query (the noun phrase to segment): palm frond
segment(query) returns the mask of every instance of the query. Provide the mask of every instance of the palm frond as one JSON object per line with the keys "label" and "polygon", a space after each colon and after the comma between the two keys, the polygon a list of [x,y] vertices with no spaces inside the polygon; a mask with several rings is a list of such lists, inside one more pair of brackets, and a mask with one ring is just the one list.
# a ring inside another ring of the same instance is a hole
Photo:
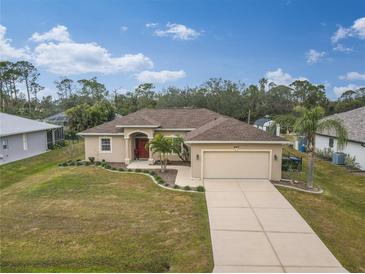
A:
{"label": "palm frond", "polygon": [[319,132],[330,131],[335,131],[335,135],[337,138],[337,146],[338,150],[342,150],[347,143],[348,134],[346,129],[341,121],[336,119],[329,119],[327,120],[321,121],[318,125],[318,130]]}
{"label": "palm frond", "polygon": [[324,109],[321,107],[315,107],[314,109],[308,110],[301,109],[302,116],[298,118],[294,126],[294,131],[298,132],[298,133],[307,135],[307,136],[315,134],[317,130],[318,122],[324,115]]}

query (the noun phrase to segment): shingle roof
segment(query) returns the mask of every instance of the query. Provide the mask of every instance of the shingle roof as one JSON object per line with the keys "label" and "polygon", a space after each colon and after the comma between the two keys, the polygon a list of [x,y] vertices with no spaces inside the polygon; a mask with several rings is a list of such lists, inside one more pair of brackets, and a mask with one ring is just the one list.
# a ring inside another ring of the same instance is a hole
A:
{"label": "shingle roof", "polygon": [[[361,107],[347,112],[339,113],[329,116],[328,116],[323,119],[339,119],[344,125],[348,133],[348,140],[352,141],[365,143],[365,107]],[[335,132],[331,131],[326,131],[317,133],[335,137]]]}
{"label": "shingle roof", "polygon": [[186,139],[188,141],[263,141],[275,141],[282,142],[287,140],[277,136],[273,136],[262,130],[256,128],[246,123],[240,121],[233,118],[225,117],[221,117],[187,134]]}
{"label": "shingle roof", "polygon": [[46,123],[33,120],[17,116],[4,113],[0,113],[0,136],[6,136],[25,133],[38,131],[52,129],[60,127],[60,126],[53,125]]}
{"label": "shingle roof", "polygon": [[[202,108],[161,108],[159,109],[143,109],[135,113],[144,118],[150,119],[161,126],[161,128],[196,128],[201,126],[217,118],[223,116],[218,113]],[[133,119],[128,120],[128,123],[126,123],[126,119],[121,119],[120,122],[127,125],[129,124],[133,125],[134,123]],[[131,115],[128,115],[123,118],[126,118]]]}
{"label": "shingle roof", "polygon": [[162,109],[144,109],[130,114],[126,116],[120,117],[96,127],[84,131],[80,134],[87,133],[95,134],[100,133],[123,133],[122,126],[154,126],[165,129],[183,129],[192,130],[187,135],[187,140],[192,141],[286,141],[279,137],[271,135],[264,131],[255,128],[243,122],[237,120],[203,108],[198,109],[192,108],[166,108]]}
{"label": "shingle roof", "polygon": [[44,119],[42,119],[46,122],[51,123],[56,123],[54,124],[68,122],[68,118],[65,112],[61,112],[56,114],[55,114]]}
{"label": "shingle roof", "polygon": [[97,134],[100,133],[108,133],[112,134],[121,133],[123,132],[122,128],[117,128],[116,126],[119,124],[118,121],[119,118],[117,118],[111,121],[107,122],[92,128],[90,128],[79,133],[82,135],[84,133],[88,133],[86,134],[93,133]]}
{"label": "shingle roof", "polygon": [[96,127],[85,130],[81,133],[116,133],[121,131],[114,127],[118,126],[154,126],[162,128],[175,129],[190,129],[197,128],[213,120],[222,116],[222,115],[207,109],[197,108],[162,108],[160,109],[143,109],[125,116],[117,118],[110,122],[105,123]]}

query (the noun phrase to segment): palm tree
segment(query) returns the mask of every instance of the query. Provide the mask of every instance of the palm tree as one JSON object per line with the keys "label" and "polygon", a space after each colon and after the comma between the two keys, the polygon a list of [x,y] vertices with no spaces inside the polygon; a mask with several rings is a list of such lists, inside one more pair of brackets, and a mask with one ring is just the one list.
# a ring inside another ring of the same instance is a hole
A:
{"label": "palm tree", "polygon": [[313,188],[314,174],[314,168],[315,138],[316,132],[330,131],[334,131],[337,138],[337,150],[339,151],[343,149],[346,144],[347,138],[347,132],[341,121],[333,119],[329,119],[321,120],[324,116],[325,112],[323,108],[318,106],[312,109],[299,109],[302,115],[297,120],[294,126],[294,130],[298,133],[303,135],[307,137],[307,145],[308,163],[307,186],[309,189]]}
{"label": "palm tree", "polygon": [[161,167],[161,172],[163,172],[166,170],[167,160],[166,154],[171,152],[172,150],[172,146],[170,138],[168,138],[160,134],[158,134],[154,136],[154,137],[147,145],[151,150],[153,154],[158,153],[159,155]]}

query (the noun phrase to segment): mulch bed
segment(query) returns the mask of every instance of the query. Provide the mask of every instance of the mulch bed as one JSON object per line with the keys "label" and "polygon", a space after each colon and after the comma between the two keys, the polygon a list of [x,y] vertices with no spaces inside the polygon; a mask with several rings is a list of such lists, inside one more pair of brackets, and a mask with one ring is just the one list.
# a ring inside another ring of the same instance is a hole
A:
{"label": "mulch bed", "polygon": [[171,186],[174,186],[177,174],[177,170],[175,169],[167,169],[165,172],[161,172],[161,170],[154,170],[158,176],[159,176],[166,182]]}
{"label": "mulch bed", "polygon": [[271,181],[274,185],[279,186],[287,187],[307,192],[312,193],[318,194],[323,193],[323,190],[317,187],[311,188],[313,189],[308,188],[305,182],[293,180],[282,180],[278,181]]}
{"label": "mulch bed", "polygon": [[[173,187],[174,186],[177,174],[177,170],[175,169],[168,169],[168,167],[167,165],[167,169],[165,172],[161,172],[161,170],[159,169],[151,169],[167,183],[171,186]],[[123,163],[109,163],[112,168],[120,168],[127,169],[127,166]]]}
{"label": "mulch bed", "polygon": [[[167,166],[171,165],[182,166],[190,166],[190,162],[174,161],[168,161]],[[156,161],[155,161],[154,165],[160,165],[159,160],[158,160]]]}
{"label": "mulch bed", "polygon": [[127,169],[127,166],[123,163],[116,163],[108,162],[109,165],[113,168],[120,168]]}

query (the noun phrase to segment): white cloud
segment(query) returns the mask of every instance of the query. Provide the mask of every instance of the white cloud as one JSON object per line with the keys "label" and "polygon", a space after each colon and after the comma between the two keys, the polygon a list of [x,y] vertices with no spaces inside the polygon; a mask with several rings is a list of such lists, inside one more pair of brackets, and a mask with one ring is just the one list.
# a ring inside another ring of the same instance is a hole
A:
{"label": "white cloud", "polygon": [[365,16],[354,21],[353,25],[352,26],[347,28],[345,27],[339,26],[337,30],[331,38],[332,42],[336,43],[343,39],[350,37],[356,37],[360,39],[365,40]]}
{"label": "white cloud", "polygon": [[128,26],[121,26],[120,29],[123,33],[124,32],[128,31]]}
{"label": "white cloud", "polygon": [[363,17],[356,20],[355,21],[352,27],[355,33],[359,38],[364,40],[365,38],[365,17]]}
{"label": "white cloud", "polygon": [[351,35],[351,29],[349,28],[345,28],[341,26],[339,26],[337,30],[331,38],[331,40],[333,43],[337,43],[338,41],[343,39],[346,38]]}
{"label": "white cloud", "polygon": [[291,74],[285,73],[281,68],[277,68],[279,69],[272,71],[268,71],[266,74],[266,78],[267,78],[269,83],[272,82],[273,82],[278,85],[288,85],[297,80],[307,80],[306,78],[302,77],[295,78],[290,75]]}
{"label": "white cloud", "polygon": [[143,71],[137,74],[136,75],[136,79],[141,82],[164,83],[169,81],[173,81],[186,77],[186,75],[185,71],[181,70],[175,71],[161,70],[163,71]]}
{"label": "white cloud", "polygon": [[61,25],[57,25],[57,26],[53,28],[49,31],[42,34],[37,33],[39,32],[34,33],[30,39],[36,42],[54,41],[63,42],[71,42],[71,39],[68,31],[66,26]]}
{"label": "white cloud", "polygon": [[[58,26],[43,34],[33,34],[32,39],[35,41],[49,41],[40,43],[35,47],[33,57],[36,64],[45,68],[54,74],[67,75],[87,73],[102,73],[106,74],[120,72],[129,72],[153,68],[153,62],[141,53],[135,54],[127,54],[117,57],[113,57],[107,50],[96,43],[79,43],[72,41],[66,27],[62,26]],[[52,40],[57,42],[48,42]]]}
{"label": "white cloud", "polygon": [[165,30],[163,30],[159,29],[154,31],[155,36],[164,37],[169,36],[176,40],[193,40],[197,38],[201,35],[201,33],[191,28],[186,27],[185,25],[179,24],[175,24],[168,23]]}
{"label": "white cloud", "polygon": [[346,86],[342,86],[338,87],[336,85],[333,89],[334,92],[337,97],[339,97],[346,91],[351,90],[355,90],[361,87],[353,84],[350,84]]}
{"label": "white cloud", "polygon": [[6,27],[0,24],[0,53],[1,59],[7,59],[5,58],[16,59],[28,59],[30,58],[29,49],[25,48],[18,48],[18,49],[11,46],[11,39],[8,39],[5,37],[7,29]]}
{"label": "white cloud", "polygon": [[365,80],[365,73],[361,74],[363,73],[355,72],[349,72],[345,75],[343,75],[339,77],[340,79],[345,80],[350,80],[348,81],[357,80]]}
{"label": "white cloud", "polygon": [[55,74],[66,75],[97,72],[108,74],[108,73],[136,71],[141,69],[153,67],[153,62],[147,57],[140,53],[138,54],[128,54],[118,57],[112,57],[110,53],[104,48],[95,43],[77,43],[73,42],[69,43],[60,43],[56,44],[51,42],[52,43],[42,43],[35,48],[35,60],[37,65],[46,67],[51,72]]}
{"label": "white cloud", "polygon": [[148,28],[156,28],[158,25],[158,23],[147,23],[144,25]]}
{"label": "white cloud", "polygon": [[323,50],[323,52],[319,52],[313,49],[311,49],[306,53],[307,63],[312,64],[316,63],[322,59],[326,54]]}
{"label": "white cloud", "polygon": [[136,80],[163,83],[183,78],[187,75],[184,70],[172,71],[165,70],[159,71],[150,71],[155,66],[151,59],[141,53],[133,54],[126,54],[118,56],[114,56],[106,49],[94,42],[86,43],[79,43],[72,40],[70,34],[65,26],[56,26],[49,31],[42,34],[34,33],[30,39],[37,42],[33,50],[23,48],[19,49],[12,48],[10,44],[11,40],[5,38],[6,31],[6,27],[0,25],[0,45],[1,57],[6,57],[18,59],[29,59],[36,65],[44,68],[52,73],[60,75],[68,75],[88,73],[100,73],[107,74],[121,72],[125,73],[134,71]]}
{"label": "white cloud", "polygon": [[354,50],[352,48],[346,47],[342,44],[338,44],[332,49],[335,51],[344,52],[348,52],[346,53],[351,52]]}

